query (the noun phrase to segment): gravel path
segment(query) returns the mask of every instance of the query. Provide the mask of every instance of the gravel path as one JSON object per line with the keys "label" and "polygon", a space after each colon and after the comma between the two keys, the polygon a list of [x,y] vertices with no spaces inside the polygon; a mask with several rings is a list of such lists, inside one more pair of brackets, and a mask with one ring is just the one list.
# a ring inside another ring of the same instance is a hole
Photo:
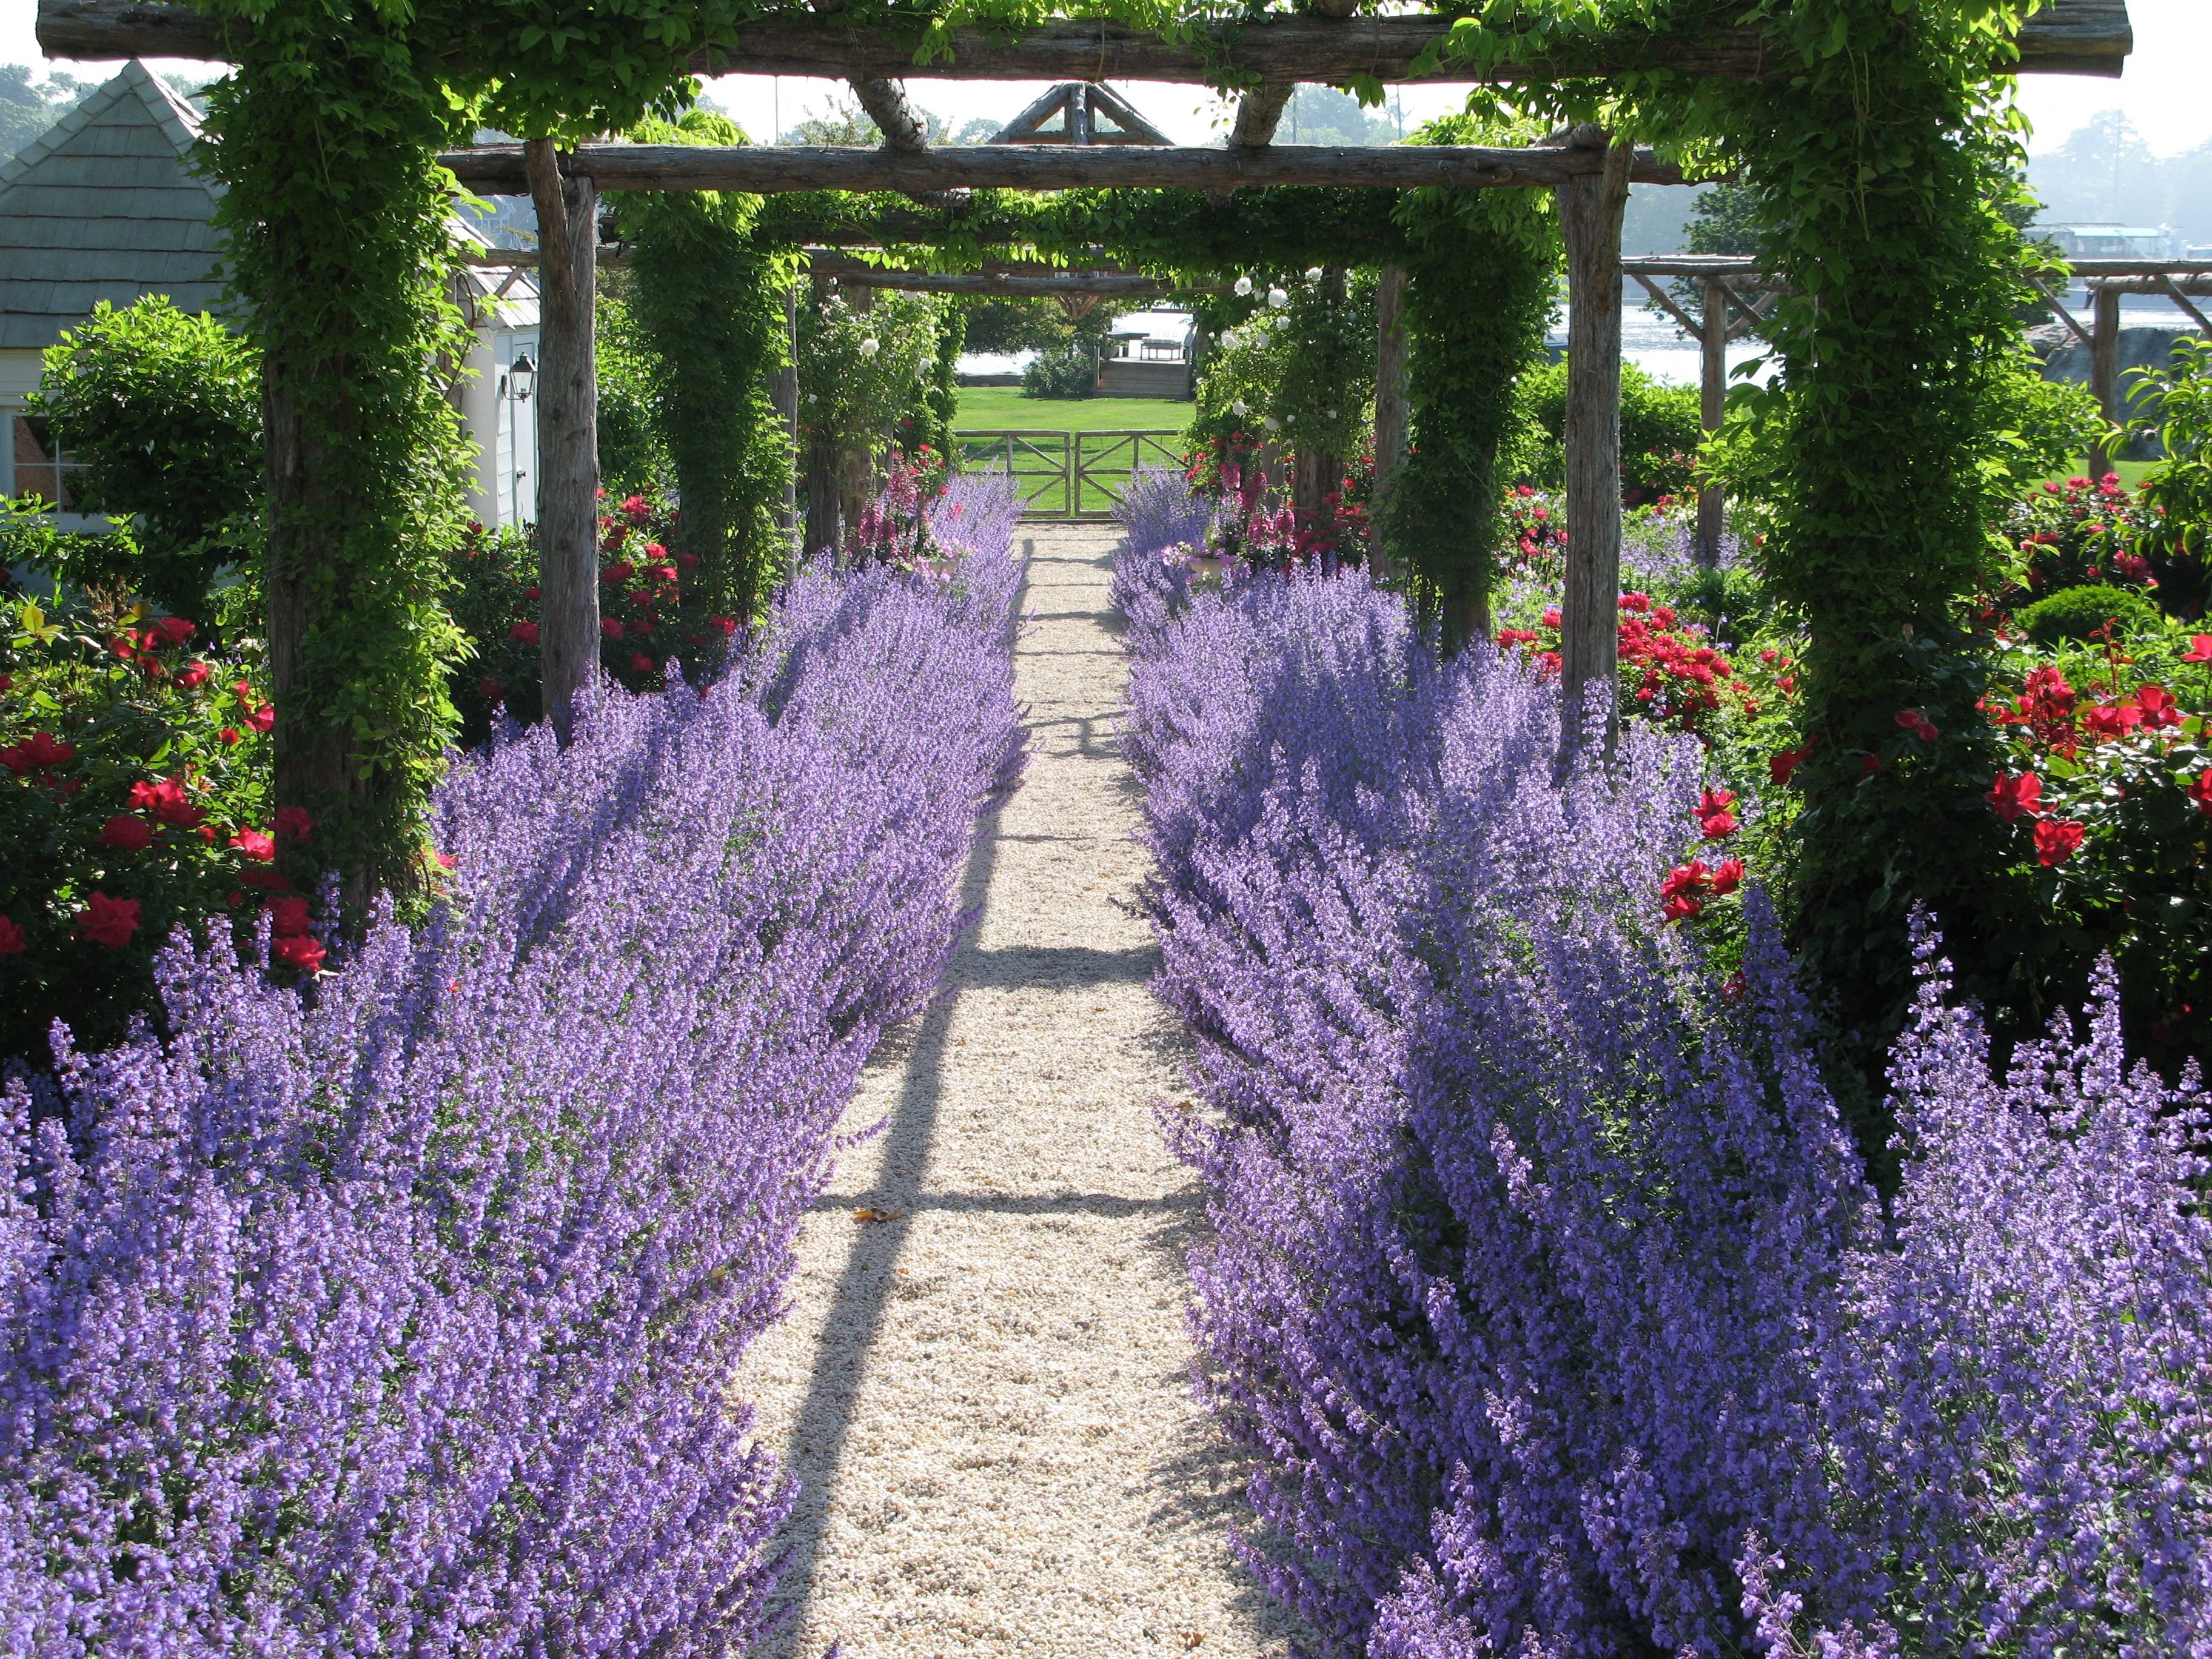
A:
{"label": "gravel path", "polygon": [[1111,736],[1126,672],[1107,592],[1115,531],[1079,525],[1042,528],[1030,542],[1018,693],[1030,707],[1036,749],[1024,787],[980,838],[967,879],[985,915],[952,963],[950,994],[885,1044],[845,1122],[849,1133],[889,1117],[885,1132],[848,1155],[801,1237],[791,1316],[748,1357],[739,1389],[761,1405],[761,1431],[803,1480],[784,1586],[794,1614],[769,1654],[816,1659],[836,1639],[849,1659],[955,1659],[955,1656],[1281,1655],[1290,1632],[1227,1552],[1226,1532],[1243,1515],[1240,1465],[1190,1399],[1182,1252],[1205,1218],[1196,1186],[1163,1152],[1150,1106],[1175,1086],[1178,1036],[1146,990],[1157,955],[1131,904],[1146,860],[1131,837],[1137,789]]}

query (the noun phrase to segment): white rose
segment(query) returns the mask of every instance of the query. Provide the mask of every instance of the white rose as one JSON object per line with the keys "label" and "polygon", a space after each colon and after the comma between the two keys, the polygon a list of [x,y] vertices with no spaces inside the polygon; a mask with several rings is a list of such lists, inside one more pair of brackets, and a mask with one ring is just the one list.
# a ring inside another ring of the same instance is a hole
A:
{"label": "white rose", "polygon": [[875,337],[869,337],[862,339],[859,346],[860,354],[866,358],[872,358],[880,350],[880,343]]}
{"label": "white rose", "polygon": [[1240,297],[1249,296],[1253,290],[1253,281],[1249,276],[1239,276],[1234,285],[1234,293]]}
{"label": "white rose", "polygon": [[1233,401],[1231,407],[1232,412],[1240,418],[1245,416],[1249,412],[1248,405],[1243,398]]}
{"label": "white rose", "polygon": [[1267,298],[1267,304],[1272,307],[1279,309],[1286,307],[1289,301],[1289,296],[1286,291],[1279,286],[1270,287]]}
{"label": "white rose", "polygon": [[1264,418],[1263,424],[1266,429],[1271,433],[1281,430],[1281,422],[1272,415]]}
{"label": "white rose", "polygon": [[1305,270],[1304,277],[1308,282],[1319,282],[1324,274],[1322,267],[1314,267]]}

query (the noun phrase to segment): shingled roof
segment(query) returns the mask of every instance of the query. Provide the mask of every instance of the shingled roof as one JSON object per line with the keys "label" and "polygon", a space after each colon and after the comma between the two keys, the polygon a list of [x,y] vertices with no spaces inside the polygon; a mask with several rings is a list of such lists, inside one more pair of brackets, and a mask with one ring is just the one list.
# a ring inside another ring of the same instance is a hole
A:
{"label": "shingled roof", "polygon": [[166,293],[188,313],[216,309],[222,295],[222,238],[211,222],[222,187],[194,173],[189,157],[200,132],[195,112],[135,59],[43,135],[0,166],[0,349],[44,349],[87,315],[100,299],[125,306],[149,293]]}

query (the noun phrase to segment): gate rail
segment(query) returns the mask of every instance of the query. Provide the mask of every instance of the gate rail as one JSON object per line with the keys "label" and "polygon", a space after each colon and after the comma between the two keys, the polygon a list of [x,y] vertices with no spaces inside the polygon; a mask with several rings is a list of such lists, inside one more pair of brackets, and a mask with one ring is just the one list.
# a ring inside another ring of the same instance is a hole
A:
{"label": "gate rail", "polygon": [[1128,479],[1139,466],[1152,462],[1180,468],[1182,431],[1175,428],[1105,431],[971,430],[954,434],[961,470],[998,467],[1013,475],[1024,519],[1103,520],[1109,517]]}

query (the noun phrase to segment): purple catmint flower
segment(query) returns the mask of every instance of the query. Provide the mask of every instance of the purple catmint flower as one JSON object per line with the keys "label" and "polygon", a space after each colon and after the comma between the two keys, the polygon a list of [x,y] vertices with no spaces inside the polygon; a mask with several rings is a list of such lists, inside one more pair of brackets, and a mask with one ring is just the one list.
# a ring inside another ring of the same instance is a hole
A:
{"label": "purple catmint flower", "polygon": [[1016,574],[1003,545],[972,550],[950,592],[887,571],[800,574],[754,649],[714,686],[636,696],[601,684],[563,750],[545,729],[509,730],[455,768],[436,798],[433,833],[455,860],[451,892],[414,928],[382,915],[309,996],[276,985],[225,947],[173,939],[158,967],[167,1030],[82,1055],[58,1031],[52,1079],[15,1071],[0,1096],[0,1647],[27,1655],[715,1655],[749,1650],[763,1626],[790,1479],[748,1436],[750,1411],[727,1394],[732,1367],[780,1309],[797,1225],[827,1172],[832,1127],[878,1034],[930,994],[962,920],[957,880],[979,805],[1012,781],[1021,755],[1007,647]]}
{"label": "purple catmint flower", "polygon": [[2203,1100],[2126,1070],[2108,981],[2084,1032],[2023,1049],[2003,1076],[1930,960],[1919,1019],[1893,1062],[1903,1187],[1887,1206],[1869,1188],[1817,1066],[1813,1023],[1762,897],[1745,890],[1740,970],[1664,923],[1659,889],[1694,836],[1702,757],[1695,742],[1632,724],[1613,757],[1559,778],[1556,689],[1486,649],[1443,664],[1399,601],[1358,574],[1253,576],[1219,593],[1170,596],[1135,550],[1120,561],[1133,667],[1125,746],[1146,787],[1163,996],[1197,1040],[1194,1080],[1212,1110],[1165,1127],[1208,1188],[1214,1236],[1191,1260],[1204,1397],[1254,1458],[1252,1570],[1335,1651],[1405,1658],[1741,1650],[1873,1655],[2207,1652],[2212,1484],[2212,1231],[2201,1210]]}

